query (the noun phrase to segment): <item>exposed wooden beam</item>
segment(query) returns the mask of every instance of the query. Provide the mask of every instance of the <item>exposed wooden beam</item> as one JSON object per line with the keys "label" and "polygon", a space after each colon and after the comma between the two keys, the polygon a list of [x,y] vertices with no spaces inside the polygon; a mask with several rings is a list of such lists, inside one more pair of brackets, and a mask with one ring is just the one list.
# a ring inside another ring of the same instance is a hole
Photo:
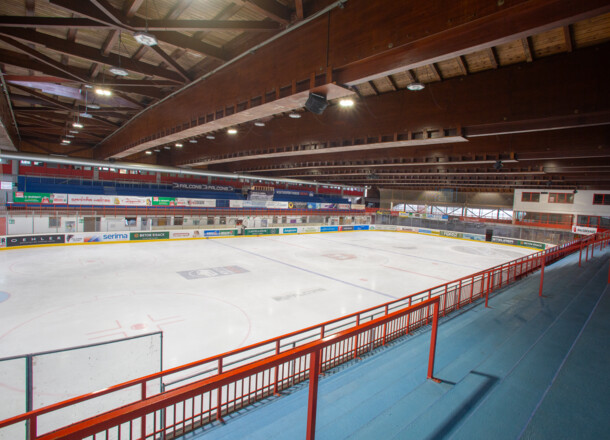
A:
{"label": "exposed wooden beam", "polygon": [[489,47],[484,50],[493,69],[497,69],[498,67],[498,62],[495,53],[494,49],[491,47]]}
{"label": "exposed wooden beam", "polygon": [[566,49],[568,52],[572,52],[573,48],[573,44],[572,33],[570,27],[570,25],[566,25],[564,26],[563,27],[563,31]]}
{"label": "exposed wooden beam", "polygon": [[34,16],[35,12],[35,0],[25,0],[26,12],[26,16]]}
{"label": "exposed wooden beam", "polygon": [[46,56],[24,44],[21,43],[13,38],[4,35],[0,35],[0,40],[16,48],[39,61],[60,71],[72,78],[85,83],[85,78],[77,74],[69,67]]}
{"label": "exposed wooden beam", "polygon": [[241,0],[242,3],[273,20],[285,25],[289,23],[291,17],[290,9],[274,0]]}
{"label": "exposed wooden beam", "polygon": [[373,91],[375,95],[379,95],[380,94],[379,91],[375,85],[372,81],[369,81],[368,83],[370,87]]}
{"label": "exposed wooden beam", "polygon": [[[106,58],[100,54],[98,50],[92,47],[76,43],[69,42],[63,39],[44,34],[23,29],[5,28],[0,28],[0,34],[11,36],[23,40],[42,45],[50,49],[60,53],[85,59],[102,64],[119,65],[119,57],[111,52]],[[184,82],[182,78],[174,72],[159,68],[149,64],[129,59],[125,59],[123,65],[126,69],[146,75],[162,77],[180,82]]]}
{"label": "exposed wooden beam", "polygon": [[463,75],[468,75],[468,72],[467,63],[464,57],[463,56],[459,56],[455,58],[461,71]]}
{"label": "exposed wooden beam", "polygon": [[524,51],[526,61],[528,62],[532,62],[533,60],[533,52],[531,47],[529,38],[527,37],[521,39],[522,46]]}
{"label": "exposed wooden beam", "polygon": [[60,101],[50,97],[45,94],[37,92],[27,87],[15,84],[10,84],[9,87],[16,88],[39,99],[40,99],[65,110],[73,111],[73,107],[69,104]]}
{"label": "exposed wooden beam", "polygon": [[442,81],[443,79],[441,74],[435,63],[431,63],[429,66],[430,69],[436,81]]}
{"label": "exposed wooden beam", "polygon": [[170,56],[157,45],[156,45],[151,48],[163,58],[170,67],[183,77],[186,82],[190,82],[191,80],[188,75],[185,69],[180,66],[175,59]]}
{"label": "exposed wooden beam", "polygon": [[303,0],[295,0],[296,19],[299,20],[297,21],[303,20],[304,16],[303,4]]}

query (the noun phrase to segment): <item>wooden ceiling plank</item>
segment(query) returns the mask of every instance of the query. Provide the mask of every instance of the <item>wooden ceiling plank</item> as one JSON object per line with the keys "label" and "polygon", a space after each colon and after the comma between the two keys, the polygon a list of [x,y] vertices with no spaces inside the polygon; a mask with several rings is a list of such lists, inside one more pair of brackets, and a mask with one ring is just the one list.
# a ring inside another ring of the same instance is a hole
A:
{"label": "wooden ceiling plank", "polygon": [[303,20],[304,16],[303,4],[303,0],[295,0],[296,19],[299,20],[297,21]]}
{"label": "wooden ceiling plank", "polygon": [[455,58],[461,71],[464,76],[468,75],[468,72],[467,63],[464,57],[463,56],[459,56]]}
{"label": "wooden ceiling plank", "polygon": [[273,20],[285,25],[290,24],[291,13],[290,9],[274,0],[241,0],[241,2],[250,8],[264,15]]}
{"label": "wooden ceiling plank", "polygon": [[534,58],[533,57],[533,52],[531,46],[530,39],[527,37],[521,39],[522,46],[525,54],[525,58],[527,62],[532,62]]}
{"label": "wooden ceiling plank", "polygon": [[88,18],[72,17],[74,18],[62,17],[33,17],[11,16],[0,16],[0,26],[5,27],[31,28],[66,29],[78,29],[82,28],[89,29],[107,29],[108,25],[99,22]]}
{"label": "wooden ceiling plank", "polygon": [[570,25],[565,25],[567,26],[563,26],[563,29],[565,44],[567,52],[572,52],[573,48],[573,39],[571,30]]}
{"label": "wooden ceiling plank", "polygon": [[191,78],[189,77],[187,72],[179,65],[177,61],[166,53],[157,45],[156,45],[151,48],[164,59],[170,67],[176,71],[177,73],[181,75],[186,82],[190,82]]}

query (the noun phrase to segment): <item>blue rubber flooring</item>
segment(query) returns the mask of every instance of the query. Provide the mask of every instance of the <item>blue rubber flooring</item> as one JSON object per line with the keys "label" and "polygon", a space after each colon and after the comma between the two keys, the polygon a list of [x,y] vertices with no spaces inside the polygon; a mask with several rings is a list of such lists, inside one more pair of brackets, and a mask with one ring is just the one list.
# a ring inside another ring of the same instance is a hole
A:
{"label": "blue rubber flooring", "polygon": [[[489,309],[480,304],[443,319],[439,328],[435,374],[441,383],[426,380],[430,332],[426,330],[380,349],[373,354],[320,378],[316,438],[321,439],[590,439],[608,438],[610,430],[610,355],[607,347],[610,337],[610,297],[608,283],[608,252],[596,252],[594,258],[579,267],[577,254],[547,267],[545,272],[544,297],[537,296],[541,276],[537,273],[495,293],[489,300]],[[184,439],[300,439],[305,437],[307,409],[307,387],[302,388],[226,417],[227,423],[213,425],[186,435]]]}

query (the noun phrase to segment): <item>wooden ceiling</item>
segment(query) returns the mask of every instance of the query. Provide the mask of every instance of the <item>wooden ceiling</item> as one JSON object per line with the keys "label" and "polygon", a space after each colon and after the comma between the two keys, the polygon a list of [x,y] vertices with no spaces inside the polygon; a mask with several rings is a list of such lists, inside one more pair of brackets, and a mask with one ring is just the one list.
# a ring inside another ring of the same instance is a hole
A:
{"label": "wooden ceiling", "polygon": [[[522,187],[569,189],[610,189],[610,61],[610,4],[601,0],[475,0],[427,2],[380,0],[74,0],[3,0],[0,4],[0,61],[5,93],[0,97],[1,149],[149,163],[386,188],[510,191]],[[310,91],[325,95],[330,106],[319,116],[304,109]],[[155,35],[159,44],[151,47],[139,44],[133,34],[143,30]],[[339,107],[339,97],[354,97],[354,108]],[[112,90],[112,96],[102,98],[94,92],[99,87]],[[109,71],[118,65],[130,73],[123,78]],[[411,91],[406,87],[416,82],[426,85],[422,91]],[[86,126],[78,131],[71,126],[76,120]],[[236,128],[238,133],[230,136],[225,129]]]}

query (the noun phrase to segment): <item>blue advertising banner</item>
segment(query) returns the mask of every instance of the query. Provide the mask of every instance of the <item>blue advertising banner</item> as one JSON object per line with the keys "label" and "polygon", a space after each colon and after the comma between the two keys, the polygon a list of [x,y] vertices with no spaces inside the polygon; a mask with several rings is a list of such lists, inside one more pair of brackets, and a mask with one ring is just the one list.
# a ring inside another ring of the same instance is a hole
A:
{"label": "blue advertising banner", "polygon": [[322,226],[320,229],[321,232],[329,232],[338,231],[339,229],[339,227],[337,226]]}
{"label": "blue advertising banner", "polygon": [[287,234],[297,233],[298,231],[298,229],[296,228],[283,228],[283,229],[282,233]]}
{"label": "blue advertising banner", "polygon": [[354,228],[354,230],[370,230],[369,225],[355,225]]}
{"label": "blue advertising banner", "polygon": [[205,237],[212,236],[219,236],[219,230],[206,230],[204,231],[204,235]]}

